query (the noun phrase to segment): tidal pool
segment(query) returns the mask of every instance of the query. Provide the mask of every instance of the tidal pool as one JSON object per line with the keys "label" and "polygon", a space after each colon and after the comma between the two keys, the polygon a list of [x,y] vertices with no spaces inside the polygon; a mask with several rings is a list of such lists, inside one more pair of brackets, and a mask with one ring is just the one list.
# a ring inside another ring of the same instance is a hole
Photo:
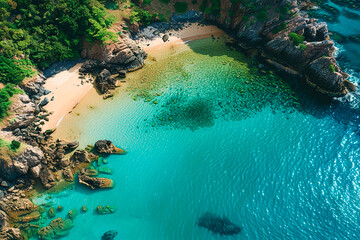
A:
{"label": "tidal pool", "polygon": [[[300,99],[289,84],[270,71],[257,69],[258,63],[226,46],[222,40],[203,39],[189,43],[179,52],[175,50],[164,58],[150,57],[145,68],[131,75],[113,98],[97,104],[82,103],[65,119],[58,130],[71,132],[79,136],[81,145],[92,144],[99,139],[108,139],[129,152],[125,156],[109,156],[107,166],[113,170],[113,175],[101,175],[115,180],[115,189],[95,191],[76,183],[73,187],[58,194],[47,194],[35,200],[38,204],[49,203],[56,207],[60,204],[65,210],[56,216],[64,218],[70,209],[79,209],[84,205],[90,210],[78,215],[70,232],[62,239],[100,239],[105,231],[118,230],[118,239],[128,240],[253,239],[356,239],[359,235],[360,181],[358,160],[360,155],[359,122],[356,112],[345,103],[332,103],[323,107]],[[198,227],[197,221],[206,211],[226,217],[241,227],[240,234],[231,236],[220,236]],[[113,215],[97,215],[95,210],[98,205],[114,205],[117,210]],[[45,224],[51,220],[43,219]]]}

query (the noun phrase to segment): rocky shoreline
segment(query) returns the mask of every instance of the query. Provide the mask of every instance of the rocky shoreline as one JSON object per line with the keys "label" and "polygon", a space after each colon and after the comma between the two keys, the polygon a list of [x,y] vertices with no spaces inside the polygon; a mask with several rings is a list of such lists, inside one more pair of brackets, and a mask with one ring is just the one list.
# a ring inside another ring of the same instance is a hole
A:
{"label": "rocky shoreline", "polygon": [[[252,15],[246,22],[243,17],[252,12],[246,6],[226,0],[221,0],[224,15],[219,17],[190,10],[186,15],[173,15],[171,23],[155,23],[139,30],[136,26],[129,26],[130,32],[119,37],[119,42],[108,45],[97,43],[85,46],[82,56],[87,59],[80,70],[83,74],[92,74],[96,76],[94,84],[105,98],[112,96],[116,83],[116,77],[125,78],[127,72],[134,71],[142,67],[147,56],[143,49],[134,42],[139,39],[152,39],[160,36],[166,43],[169,30],[180,30],[186,22],[197,23],[203,18],[237,34],[228,43],[237,46],[246,51],[256,51],[257,55],[265,62],[289,74],[305,81],[319,92],[332,97],[344,96],[349,92],[355,91],[356,87],[347,80],[348,75],[339,68],[334,57],[334,43],[331,39],[325,23],[320,23],[315,19],[309,18],[304,10],[312,6],[309,1],[280,0],[256,1],[261,8],[272,5],[276,7],[267,10],[272,19],[264,21],[251,21],[257,17]],[[46,80],[45,75],[39,74],[35,79],[20,86],[26,92],[17,96],[10,109],[15,118],[6,121],[2,131],[2,136],[21,142],[21,147],[9,157],[2,154],[0,161],[0,182],[1,186],[0,197],[0,239],[21,239],[23,234],[47,236],[53,234],[57,226],[62,226],[61,231],[65,231],[73,225],[71,221],[56,219],[45,229],[31,223],[40,218],[41,209],[30,201],[27,195],[34,187],[36,182],[40,182],[45,190],[73,184],[76,173],[80,183],[92,189],[114,187],[111,179],[96,177],[100,170],[89,168],[92,162],[97,161],[100,167],[103,155],[112,154],[124,154],[125,151],[114,146],[113,142],[101,140],[83,150],[77,149],[80,143],[54,139],[51,135],[56,129],[42,129],[43,124],[51,113],[45,110],[46,101],[40,99],[50,93],[43,86]],[[291,33],[301,36],[302,42],[296,45],[291,37]],[[275,12],[277,8],[287,10],[283,13]],[[123,31],[123,26],[119,26],[119,31]],[[230,17],[227,12],[234,12]]]}
{"label": "rocky shoreline", "polygon": [[[256,6],[252,5],[251,7],[245,5],[240,2],[234,3],[228,0],[220,0],[222,7],[220,17],[215,16],[212,14],[205,14],[205,19],[215,23],[229,31],[236,33],[232,42],[244,50],[256,51],[257,55],[267,63],[282,71],[305,81],[317,91],[325,95],[332,97],[340,97],[356,90],[356,86],[346,79],[350,76],[340,70],[334,56],[335,51],[334,42],[330,39],[331,33],[328,32],[327,24],[311,17],[310,19],[306,11],[315,5],[308,0],[277,0],[253,1]],[[211,7],[211,2],[206,6]]]}

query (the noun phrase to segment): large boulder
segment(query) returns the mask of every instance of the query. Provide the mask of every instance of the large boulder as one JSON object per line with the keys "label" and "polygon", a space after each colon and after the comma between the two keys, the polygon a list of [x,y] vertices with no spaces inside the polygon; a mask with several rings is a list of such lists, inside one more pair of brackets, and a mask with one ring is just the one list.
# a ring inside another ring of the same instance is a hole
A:
{"label": "large boulder", "polygon": [[101,72],[97,77],[95,81],[95,83],[97,87],[101,93],[105,93],[115,88],[116,86],[116,81],[115,79],[111,77],[111,72],[106,69],[105,69],[101,71]]}
{"label": "large boulder", "polygon": [[113,188],[114,186],[113,180],[107,178],[103,178],[91,177],[87,176],[86,173],[85,169],[82,169],[79,173],[78,175],[79,183],[83,184],[86,186],[90,187],[91,189],[106,188]]}
{"label": "large boulder", "polygon": [[126,151],[115,146],[111,141],[107,140],[98,140],[95,144],[94,148],[98,153],[103,154],[125,154],[126,152]]}
{"label": "large boulder", "polygon": [[24,175],[28,173],[29,168],[32,168],[39,165],[44,157],[44,155],[42,151],[37,147],[35,147],[28,145],[23,153],[22,153],[14,159],[13,160],[14,167],[17,172]]}
{"label": "large boulder", "polygon": [[[132,40],[124,34],[124,35],[118,37],[118,41],[116,43],[108,44],[102,44],[100,41],[95,43],[89,43],[84,40],[84,47],[82,53],[82,57],[87,59],[96,60],[96,64],[93,63],[92,69],[88,68],[91,66],[87,65],[82,67],[81,71],[89,72],[93,69],[102,69],[106,68],[113,74],[117,73],[121,70],[134,71],[144,66],[144,60],[147,56],[141,47],[140,47]],[[123,30],[119,27],[115,26],[117,32]]]}
{"label": "large boulder", "polygon": [[353,84],[346,80],[347,74],[343,73],[337,65],[335,59],[330,57],[321,57],[311,62],[306,71],[307,82],[314,87],[319,91],[331,96],[342,96],[355,89],[355,87]]}

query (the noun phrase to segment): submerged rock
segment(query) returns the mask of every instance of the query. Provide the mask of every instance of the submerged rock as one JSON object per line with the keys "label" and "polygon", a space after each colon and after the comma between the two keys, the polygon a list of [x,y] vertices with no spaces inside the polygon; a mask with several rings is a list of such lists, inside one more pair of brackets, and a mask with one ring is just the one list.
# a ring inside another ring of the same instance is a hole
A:
{"label": "submerged rock", "polygon": [[125,154],[126,152],[126,151],[115,146],[111,141],[107,140],[100,140],[96,142],[94,147],[97,152],[103,154]]}
{"label": "submerged rock", "polygon": [[239,233],[241,229],[240,228],[240,227],[230,221],[228,218],[224,217],[220,217],[214,214],[208,212],[204,214],[198,219],[198,226],[201,227],[205,228],[209,230],[214,233],[222,235],[234,235]]}
{"label": "submerged rock", "polygon": [[48,212],[49,219],[50,218],[54,218],[55,216],[56,215],[53,207],[51,207]]}
{"label": "submerged rock", "polygon": [[77,209],[73,209],[68,212],[68,217],[72,220],[73,220],[77,217],[78,213]]}
{"label": "submerged rock", "polygon": [[68,219],[65,220],[65,222],[62,218],[59,218],[52,220],[50,224],[48,226],[41,228],[38,232],[38,236],[42,239],[52,239],[56,237],[64,236],[68,231],[70,229],[73,227],[73,223],[72,220]]}
{"label": "submerged rock", "polygon": [[118,232],[114,230],[110,230],[110,231],[105,232],[102,237],[101,240],[113,240],[118,234]]}
{"label": "submerged rock", "polygon": [[116,210],[114,206],[110,206],[110,205],[103,206],[99,205],[98,207],[97,205],[97,212],[100,214],[110,214],[115,213]]}

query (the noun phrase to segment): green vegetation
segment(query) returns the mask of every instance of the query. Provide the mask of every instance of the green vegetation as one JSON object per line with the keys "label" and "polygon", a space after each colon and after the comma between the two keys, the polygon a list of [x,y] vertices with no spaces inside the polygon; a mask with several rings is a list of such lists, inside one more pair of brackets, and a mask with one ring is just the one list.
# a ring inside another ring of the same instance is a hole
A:
{"label": "green vegetation", "polygon": [[[32,63],[43,70],[56,60],[61,60],[78,57],[82,47],[82,38],[85,34],[87,40],[99,40],[105,43],[116,41],[117,38],[115,34],[107,30],[114,22],[115,18],[107,13],[103,4],[96,0],[45,0],[41,1],[35,0],[0,0],[0,54],[2,58],[1,72],[7,72],[18,75],[15,79],[11,80],[2,78],[2,82],[8,82],[17,83],[21,81],[19,76],[26,77],[27,74],[26,69],[19,70],[19,68],[10,62],[14,57],[31,60],[27,63]],[[104,3],[114,5],[114,1],[101,1]]]}
{"label": "green vegetation", "polygon": [[170,0],[160,0],[160,2],[167,4],[171,3],[170,2]]}
{"label": "green vegetation", "polygon": [[332,73],[335,73],[336,70],[334,65],[332,63],[331,65],[330,63],[329,68]]}
{"label": "green vegetation", "polygon": [[186,2],[176,2],[174,5],[175,11],[180,14],[183,13],[185,13],[188,9],[188,3]]}
{"label": "green vegetation", "polygon": [[203,0],[203,1],[199,8],[200,10],[201,11],[206,13],[207,14],[211,14],[219,16],[220,12],[221,8],[220,10],[221,5],[220,0]]}
{"label": "green vegetation", "polygon": [[21,143],[15,140],[12,140],[12,141],[9,147],[11,150],[15,152],[20,147]]}
{"label": "green vegetation", "polygon": [[262,22],[266,21],[268,19],[267,12],[265,8],[262,8],[261,10],[256,13],[256,17],[257,19],[258,20]]}
{"label": "green vegetation", "polygon": [[296,34],[297,33],[292,32],[290,34],[289,32],[289,37],[291,41],[292,41],[295,46],[298,46],[301,42],[302,44],[304,40],[304,36]]}
{"label": "green vegetation", "polygon": [[9,59],[3,56],[0,56],[0,82],[4,83],[5,84],[10,83],[19,84],[26,76],[26,72],[19,64],[15,63],[15,60]]}
{"label": "green vegetation", "polygon": [[7,84],[4,88],[0,89],[0,119],[4,118],[11,104],[10,99],[13,95],[21,92],[21,90],[14,88],[16,87],[12,84]]}
{"label": "green vegetation", "polygon": [[152,23],[153,22],[160,21],[164,21],[164,19],[163,15],[160,15],[157,13],[152,14],[148,11],[141,9],[143,8],[138,7],[134,7],[131,11],[130,18],[129,16],[130,22],[130,24],[133,24],[135,22],[139,23],[139,25],[144,26],[146,26]]}
{"label": "green vegetation", "polygon": [[285,29],[286,29],[287,25],[287,23],[286,22],[282,22],[281,24],[272,30],[273,35],[274,34],[277,34],[279,32]]}
{"label": "green vegetation", "polygon": [[299,44],[300,49],[303,51],[304,51],[308,48],[307,47],[306,45],[301,43],[302,44]]}

